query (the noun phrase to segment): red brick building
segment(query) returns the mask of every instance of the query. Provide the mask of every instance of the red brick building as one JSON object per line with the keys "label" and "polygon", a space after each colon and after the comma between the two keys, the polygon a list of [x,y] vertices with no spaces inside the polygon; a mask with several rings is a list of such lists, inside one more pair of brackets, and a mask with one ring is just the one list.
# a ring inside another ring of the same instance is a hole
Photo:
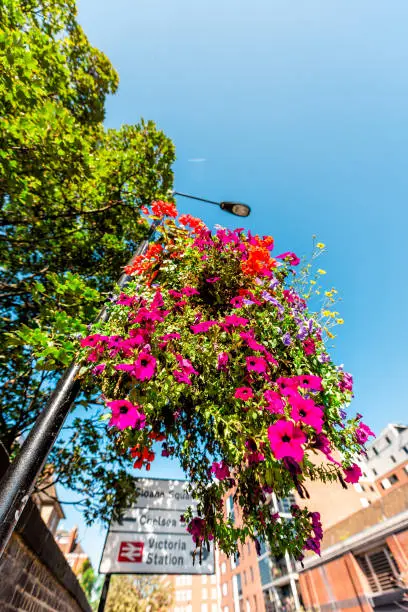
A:
{"label": "red brick building", "polygon": [[[408,427],[401,425],[389,425],[369,447],[367,461],[361,462],[364,479],[353,488],[361,498],[362,508],[337,521],[326,526],[321,557],[311,556],[304,561],[304,569],[300,574],[300,589],[306,610],[336,610],[359,611],[408,609]],[[334,515],[343,499],[337,495],[330,495]]]}

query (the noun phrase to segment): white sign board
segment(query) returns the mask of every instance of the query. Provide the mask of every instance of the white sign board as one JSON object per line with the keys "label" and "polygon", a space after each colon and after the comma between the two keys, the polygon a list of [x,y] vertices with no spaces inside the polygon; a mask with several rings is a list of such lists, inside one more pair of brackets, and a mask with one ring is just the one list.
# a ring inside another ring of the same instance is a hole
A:
{"label": "white sign board", "polygon": [[186,490],[188,482],[176,480],[146,479],[138,479],[138,488],[139,498],[136,506],[126,511],[121,523],[112,523],[106,539],[99,570],[101,574],[115,573],[136,574],[214,574],[214,552],[212,546],[210,552],[203,548],[201,565],[197,554],[193,565],[193,552],[195,548],[192,537],[186,530],[186,525],[180,519],[182,513],[190,506],[197,504]]}

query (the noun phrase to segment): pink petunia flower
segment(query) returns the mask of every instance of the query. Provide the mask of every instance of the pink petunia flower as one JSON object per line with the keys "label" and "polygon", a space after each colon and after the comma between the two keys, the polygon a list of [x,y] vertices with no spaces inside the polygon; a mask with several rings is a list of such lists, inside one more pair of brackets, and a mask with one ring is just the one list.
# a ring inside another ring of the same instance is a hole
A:
{"label": "pink petunia flower", "polygon": [[149,353],[143,351],[139,354],[135,364],[134,371],[134,375],[137,379],[142,381],[146,380],[150,380],[153,376],[155,372],[156,364],[156,359]]}
{"label": "pink petunia flower", "polygon": [[229,360],[229,356],[227,352],[222,352],[217,355],[217,370],[222,371],[226,371],[227,369],[227,365]]}
{"label": "pink petunia flower", "polygon": [[176,340],[181,338],[181,336],[179,333],[175,332],[176,333],[169,333],[164,335],[159,338],[161,341],[159,344],[159,348],[164,349],[171,340]]}
{"label": "pink petunia flower", "polygon": [[94,334],[81,339],[80,343],[81,347],[94,347],[98,346],[101,341],[106,339],[107,338],[99,334]]}
{"label": "pink petunia flower", "polygon": [[276,259],[280,259],[287,260],[291,265],[296,266],[300,263],[300,261],[299,257],[294,254],[296,253],[290,252],[286,252],[276,256]]}
{"label": "pink petunia flower", "polygon": [[248,465],[252,465],[265,461],[265,457],[261,452],[257,451],[254,451],[250,453],[246,455],[245,455],[244,459],[248,460]]}
{"label": "pink petunia flower", "polygon": [[353,378],[351,374],[344,372],[342,375],[342,379],[339,383],[339,387],[342,392],[347,391],[352,391],[353,387]]}
{"label": "pink petunia flower", "polygon": [[100,364],[96,366],[95,366],[92,371],[92,374],[97,375],[98,375],[104,371],[106,367],[106,364]]}
{"label": "pink petunia flower", "polygon": [[331,454],[331,449],[330,442],[326,435],[321,433],[316,436],[315,440],[312,445],[312,448],[319,450],[332,462],[340,467],[340,463],[333,458]]}
{"label": "pink petunia flower", "polygon": [[244,326],[248,324],[249,320],[243,317],[240,317],[234,314],[232,315],[227,315],[225,318],[225,325],[237,327],[238,326]]}
{"label": "pink petunia flower", "polygon": [[318,376],[308,375],[297,376],[297,380],[299,387],[307,389],[317,391],[322,391],[322,378]]}
{"label": "pink petunia flower", "polygon": [[193,366],[191,362],[191,361],[186,358],[185,358],[180,354],[176,354],[176,358],[181,368],[186,374],[191,375],[189,374],[194,374],[198,375],[199,373]]}
{"label": "pink petunia flower", "polygon": [[268,390],[263,393],[265,400],[269,403],[265,406],[265,410],[275,414],[284,414],[285,401],[283,399],[280,394],[275,391]]}
{"label": "pink petunia flower", "polygon": [[207,278],[206,281],[208,283],[213,284],[217,282],[222,277],[210,277],[212,278]]}
{"label": "pink petunia flower", "polygon": [[346,476],[345,477],[344,481],[350,483],[354,484],[358,482],[362,474],[362,471],[358,465],[354,463],[348,468],[343,469]]}
{"label": "pink petunia flower", "polygon": [[241,296],[235,296],[237,297],[233,297],[230,301],[230,304],[235,308],[241,308],[244,304],[244,298]]}
{"label": "pink petunia flower", "polygon": [[183,297],[183,293],[182,292],[171,289],[168,292],[168,293],[170,296],[175,298],[179,298],[179,299]]}
{"label": "pink petunia flower", "polygon": [[230,471],[229,467],[224,460],[220,462],[214,462],[211,467],[211,472],[214,473],[215,477],[219,480],[223,480],[229,477],[230,475]]}
{"label": "pink petunia flower", "polygon": [[297,422],[302,422],[310,426],[318,433],[322,432],[323,420],[323,411],[321,407],[315,405],[312,399],[305,399],[299,395],[289,397],[289,401],[292,405],[291,418]]}
{"label": "pink petunia flower", "polygon": [[123,430],[129,427],[140,430],[144,428],[146,423],[146,418],[144,414],[139,411],[139,406],[133,404],[127,400],[115,400],[107,403],[107,406],[111,409],[112,415],[108,426],[116,426],[118,429]]}
{"label": "pink petunia flower", "polygon": [[217,322],[215,321],[205,321],[199,323],[195,325],[191,325],[190,328],[193,332],[194,334],[206,332],[213,326],[217,324]]}
{"label": "pink petunia flower", "polygon": [[298,382],[297,377],[281,377],[276,380],[276,384],[277,384],[282,395],[289,396],[297,393]]}
{"label": "pink petunia flower", "polygon": [[304,452],[302,445],[306,443],[307,437],[304,432],[293,424],[293,422],[281,419],[268,428],[268,436],[271,449],[276,459],[282,459],[285,457],[291,457],[299,463],[303,460]]}
{"label": "pink petunia flower", "polygon": [[252,356],[247,356],[246,359],[246,366],[248,371],[254,371],[261,374],[264,373],[267,369],[267,363],[264,358],[260,357]]}
{"label": "pink petunia flower", "polygon": [[123,293],[121,293],[118,298],[116,302],[117,304],[127,306],[132,306],[137,300],[138,299],[134,296],[129,296]]}
{"label": "pink petunia flower", "polygon": [[365,424],[361,422],[355,432],[355,436],[358,443],[362,445],[366,443],[368,440],[370,436],[371,436],[375,437],[375,433]]}
{"label": "pink petunia flower", "polygon": [[250,387],[240,387],[238,388],[237,388],[234,394],[234,398],[244,400],[242,401],[247,401],[252,398],[254,397],[254,393]]}
{"label": "pink petunia flower", "polygon": [[200,294],[198,290],[196,288],[188,286],[185,286],[181,291],[185,296],[190,297],[194,295],[198,295]]}
{"label": "pink petunia flower", "polygon": [[310,338],[307,338],[303,343],[303,345],[304,351],[306,355],[311,355],[316,353],[316,346],[314,340]]}
{"label": "pink petunia flower", "polygon": [[186,384],[191,385],[192,383],[190,378],[186,372],[181,370],[173,370],[172,374],[174,378],[177,382]]}

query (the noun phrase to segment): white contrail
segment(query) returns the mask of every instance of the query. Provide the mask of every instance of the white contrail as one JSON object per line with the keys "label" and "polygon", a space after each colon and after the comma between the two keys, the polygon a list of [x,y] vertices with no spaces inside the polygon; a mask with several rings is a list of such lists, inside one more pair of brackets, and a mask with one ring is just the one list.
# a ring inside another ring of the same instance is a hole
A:
{"label": "white contrail", "polygon": [[202,163],[207,161],[206,158],[191,158],[187,160],[189,161],[187,162],[194,163]]}

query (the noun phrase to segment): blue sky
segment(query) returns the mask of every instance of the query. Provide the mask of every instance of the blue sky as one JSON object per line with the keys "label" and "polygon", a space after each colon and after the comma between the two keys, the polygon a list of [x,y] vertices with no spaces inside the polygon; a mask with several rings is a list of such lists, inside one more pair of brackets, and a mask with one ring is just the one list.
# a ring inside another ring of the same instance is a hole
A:
{"label": "blue sky", "polygon": [[[106,126],[136,123],[142,117],[153,120],[176,142],[175,189],[215,200],[234,199],[249,203],[253,212],[244,225],[255,232],[273,234],[278,252],[292,250],[300,255],[310,253],[313,233],[329,248],[320,265],[327,270],[325,281],[339,290],[343,300],[339,308],[346,324],[337,330],[335,358],[354,374],[356,396],[351,410],[362,412],[377,433],[389,422],[406,421],[407,402],[405,394],[408,337],[407,314],[408,288],[406,270],[407,255],[408,199],[408,38],[406,34],[408,7],[406,0],[345,2],[341,0],[294,0],[222,0],[202,2],[187,0],[117,0],[113,2],[79,1],[79,19],[92,43],[104,51],[120,74],[119,92],[108,100]],[[207,223],[235,224],[235,220],[215,208],[180,199],[178,208],[203,217]],[[85,532],[84,545],[97,565],[103,539],[95,527]],[[158,463],[151,475],[166,477],[178,474],[172,464]],[[81,519],[69,508],[66,526]]]}

